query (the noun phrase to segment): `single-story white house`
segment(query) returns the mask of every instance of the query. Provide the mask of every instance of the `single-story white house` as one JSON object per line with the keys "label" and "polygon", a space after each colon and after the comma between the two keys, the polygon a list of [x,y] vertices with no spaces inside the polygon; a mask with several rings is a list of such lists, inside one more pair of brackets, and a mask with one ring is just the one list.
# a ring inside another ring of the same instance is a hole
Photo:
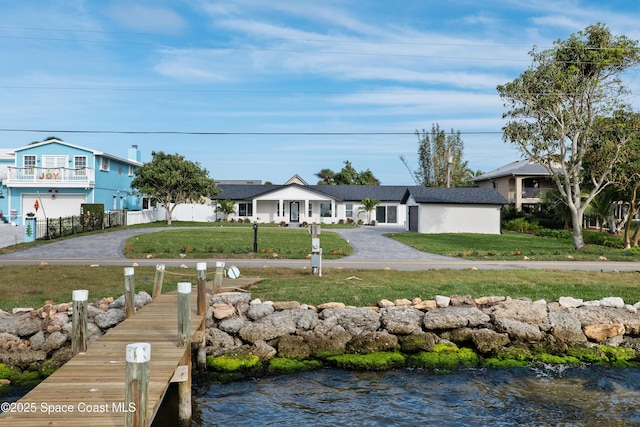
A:
{"label": "single-story white house", "polygon": [[491,188],[434,188],[418,186],[407,187],[401,200],[402,204],[407,206],[407,230],[426,234],[447,233],[466,233],[501,234],[501,209],[509,203],[499,192]]}
{"label": "single-story white house", "polygon": [[[234,213],[226,219],[265,223],[307,224],[356,223],[368,221],[367,213],[363,210],[362,200],[367,198],[381,201],[371,213],[371,220],[377,224],[402,226],[407,230],[425,233],[464,232],[487,233],[500,233],[500,220],[501,206],[509,203],[495,189],[469,188],[430,188],[415,186],[401,186],[325,185],[308,185],[296,175],[283,185],[218,183],[218,192],[213,203],[224,200],[231,200],[234,204]],[[216,219],[222,219],[222,214],[217,212]]]}

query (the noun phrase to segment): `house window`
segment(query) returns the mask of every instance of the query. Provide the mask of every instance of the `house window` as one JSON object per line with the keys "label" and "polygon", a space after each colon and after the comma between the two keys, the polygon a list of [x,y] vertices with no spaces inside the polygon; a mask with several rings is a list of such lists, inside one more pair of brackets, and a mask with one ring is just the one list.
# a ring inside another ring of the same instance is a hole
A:
{"label": "house window", "polygon": [[123,174],[123,166],[122,164],[118,164],[118,174],[121,175]]}
{"label": "house window", "polygon": [[87,157],[85,156],[75,156],[74,159],[74,174],[77,176],[86,176],[87,161]]}
{"label": "house window", "polygon": [[310,219],[313,215],[313,207],[311,202],[309,202],[308,207],[308,216]]}
{"label": "house window", "polygon": [[25,169],[25,175],[34,175],[35,171],[36,163],[36,156],[34,155],[25,155],[23,158],[23,165]]}
{"label": "house window", "polygon": [[252,203],[239,203],[238,208],[238,212],[239,216],[244,217],[248,217],[253,216],[252,207],[253,207]]}
{"label": "house window", "polygon": [[134,169],[133,165],[129,165],[128,168],[128,176],[134,176]]}
{"label": "house window", "polygon": [[109,171],[110,169],[110,159],[102,157],[100,163],[100,170],[103,171]]}
{"label": "house window", "polygon": [[376,206],[376,221],[379,223],[385,223],[392,224],[397,223],[397,206]]}
{"label": "house window", "polygon": [[349,218],[353,218],[353,204],[351,203],[347,203],[346,206],[345,217]]}
{"label": "house window", "polygon": [[321,202],[320,207],[320,216],[323,217],[331,217],[332,215],[331,203],[325,202]]}

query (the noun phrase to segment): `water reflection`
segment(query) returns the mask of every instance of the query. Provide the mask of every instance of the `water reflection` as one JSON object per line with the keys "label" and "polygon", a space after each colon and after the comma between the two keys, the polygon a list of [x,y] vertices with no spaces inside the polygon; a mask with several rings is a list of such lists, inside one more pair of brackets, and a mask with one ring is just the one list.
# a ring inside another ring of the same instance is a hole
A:
{"label": "water reflection", "polygon": [[549,426],[621,426],[640,425],[640,370],[634,369],[537,367],[507,370],[466,370],[447,375],[440,375],[418,370],[400,370],[385,372],[352,372],[335,369],[326,369],[299,374],[258,379],[223,385],[204,384],[197,387],[194,398],[194,425],[199,426],[383,426],[414,426],[419,424],[441,426]]}

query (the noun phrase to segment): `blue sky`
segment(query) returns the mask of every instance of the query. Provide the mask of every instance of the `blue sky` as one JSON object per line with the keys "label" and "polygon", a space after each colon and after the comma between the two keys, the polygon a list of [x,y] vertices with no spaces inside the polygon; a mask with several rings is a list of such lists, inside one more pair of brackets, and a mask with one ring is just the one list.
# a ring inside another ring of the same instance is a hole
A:
{"label": "blue sky", "polygon": [[[636,1],[485,0],[481,1],[381,0],[275,0],[173,1],[151,0],[0,0],[0,130],[0,147],[18,147],[50,136],[124,157],[132,144],[137,144],[147,162],[153,150],[183,154],[187,159],[200,162],[214,179],[258,179],[280,184],[296,173],[310,183],[317,183],[314,174],[325,167],[338,171],[348,159],[357,170],[369,169],[386,185],[413,184],[412,178],[399,158],[402,154],[413,168],[416,164],[417,138],[413,133],[438,123],[443,130],[460,130],[465,144],[464,158],[472,169],[485,172],[520,158],[520,154],[501,137],[503,106],[495,87],[514,79],[530,65],[528,53],[534,45],[544,49],[593,23],[604,22],[614,33],[640,40],[640,9]],[[640,73],[623,76],[633,95],[628,100],[640,111]],[[68,131],[108,131],[113,133],[72,133]]]}

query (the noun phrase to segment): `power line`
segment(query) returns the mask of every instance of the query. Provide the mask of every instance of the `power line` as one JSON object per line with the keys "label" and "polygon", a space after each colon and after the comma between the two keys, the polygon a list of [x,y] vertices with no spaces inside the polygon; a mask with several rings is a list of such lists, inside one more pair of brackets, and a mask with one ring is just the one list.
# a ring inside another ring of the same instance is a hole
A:
{"label": "power line", "polygon": [[[82,134],[118,134],[141,135],[194,135],[217,136],[227,136],[231,135],[244,136],[378,136],[401,135],[415,135],[415,131],[409,132],[349,132],[246,132],[224,131],[137,131],[115,130],[73,130],[51,129],[28,129],[0,128],[0,132],[30,133],[59,133]],[[477,131],[459,132],[445,132],[445,134],[480,135],[502,134],[502,131]]]}

